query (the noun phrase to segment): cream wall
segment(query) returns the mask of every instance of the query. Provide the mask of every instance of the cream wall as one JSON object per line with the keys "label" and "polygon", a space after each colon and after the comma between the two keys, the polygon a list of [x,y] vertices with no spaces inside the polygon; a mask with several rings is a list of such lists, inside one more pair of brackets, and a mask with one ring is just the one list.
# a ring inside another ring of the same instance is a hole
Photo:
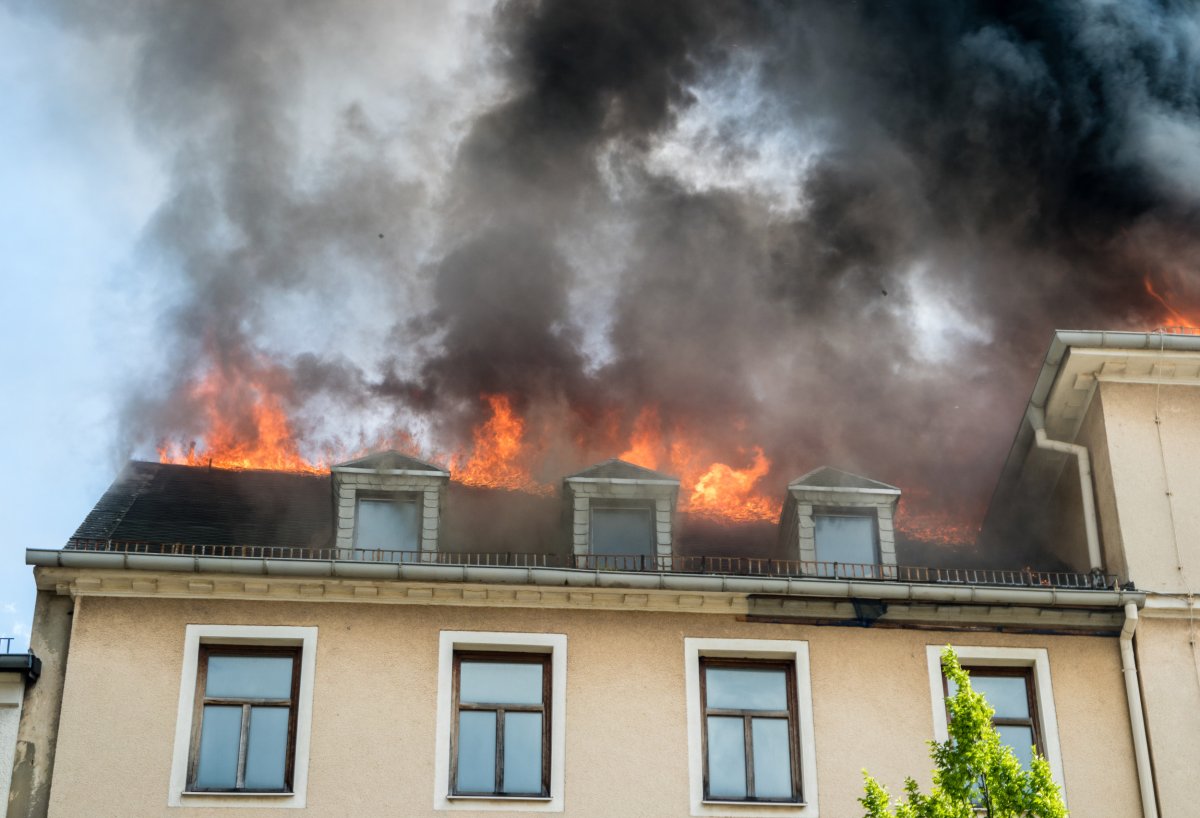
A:
{"label": "cream wall", "polygon": [[1197,668],[1195,650],[1189,643],[1196,635],[1194,626],[1186,619],[1143,618],[1139,626],[1136,643],[1138,661],[1141,672],[1145,716],[1158,785],[1160,813],[1164,816],[1180,816],[1196,814],[1195,776],[1197,755],[1200,750],[1200,672]]}
{"label": "cream wall", "polygon": [[14,765],[17,736],[24,690],[24,676],[19,673],[0,673],[0,805],[7,805],[11,778]]}
{"label": "cream wall", "polygon": [[[307,812],[316,816],[432,816],[433,749],[439,630],[559,632],[568,635],[566,782],[566,816],[665,818],[688,815],[683,639],[688,636],[808,640],[810,647],[821,816],[858,816],[864,767],[897,792],[907,774],[928,785],[927,739],[932,738],[932,708],[925,652],[929,643],[1045,647],[1049,652],[1070,808],[1074,814],[1096,818],[1138,815],[1137,790],[1116,640],[1111,638],[951,633],[747,623],[722,615],[470,608],[375,604],[209,601],[88,598],[74,626],[49,815],[127,818],[181,813],[166,806],[185,626],[190,623],[318,626],[319,630]],[[230,817],[230,809],[185,808],[186,815]],[[238,809],[236,814],[277,816],[279,810]]]}
{"label": "cream wall", "polygon": [[[1184,386],[1158,386],[1101,382],[1100,391],[1116,515],[1130,578],[1143,590],[1164,593],[1182,593],[1200,586],[1200,388]],[[1156,430],[1155,407],[1162,422]],[[1181,560],[1175,555],[1177,543]]]}

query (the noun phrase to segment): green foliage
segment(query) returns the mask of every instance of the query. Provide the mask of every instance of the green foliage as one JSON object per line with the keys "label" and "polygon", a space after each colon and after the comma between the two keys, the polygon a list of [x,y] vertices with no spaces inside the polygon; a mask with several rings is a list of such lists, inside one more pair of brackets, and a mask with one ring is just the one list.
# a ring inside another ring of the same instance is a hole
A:
{"label": "green foliage", "polygon": [[864,818],[1045,818],[1064,818],[1068,815],[1046,760],[1035,754],[1031,770],[1024,771],[1010,748],[1002,743],[992,723],[994,712],[982,695],[972,690],[967,673],[961,667],[952,649],[948,646],[941,656],[945,676],[957,685],[957,693],[946,700],[949,718],[949,739],[945,742],[930,742],[931,757],[935,765],[932,791],[922,796],[914,779],[907,779],[904,787],[905,800],[891,808],[888,791],[865,772],[865,795],[858,800],[867,809]]}

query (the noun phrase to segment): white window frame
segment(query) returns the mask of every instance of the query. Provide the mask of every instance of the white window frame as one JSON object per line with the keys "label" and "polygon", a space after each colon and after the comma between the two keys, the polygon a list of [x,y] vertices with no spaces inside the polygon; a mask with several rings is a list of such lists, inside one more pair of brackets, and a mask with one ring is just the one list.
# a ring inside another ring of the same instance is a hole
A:
{"label": "white window frame", "polygon": [[[806,641],[778,640],[698,638],[687,637],[684,642],[688,744],[690,815],[695,816],[721,816],[789,818],[793,816],[818,818],[818,802],[812,697],[808,645]],[[703,730],[700,694],[700,661],[701,657],[782,660],[794,662],[797,717],[799,721],[801,789],[804,802],[786,803],[705,801],[703,787]]]}
{"label": "white window frame", "polygon": [[[1060,789],[1065,806],[1067,796],[1052,685],[1048,652],[1045,648],[1023,648],[950,645],[963,665],[1004,668],[1032,668],[1036,698],[1038,726],[1053,779]],[[937,741],[944,742],[949,738],[941,658],[946,645],[927,645],[927,657],[930,686],[932,696],[934,736]]]}
{"label": "white window frame", "polygon": [[[306,800],[318,627],[235,625],[204,625],[188,624],[185,630],[184,652],[168,798],[168,807],[305,808]],[[289,793],[190,793],[186,792],[188,759],[192,734],[197,680],[199,649],[202,644],[210,645],[263,646],[300,646],[301,654],[293,775],[293,791]]]}
{"label": "white window frame", "polygon": [[[566,717],[566,662],[567,638],[565,634],[493,632],[441,631],[439,639],[439,661],[435,743],[434,810],[445,810],[536,812],[562,812],[564,808],[564,788]],[[453,661],[455,652],[471,650],[502,652],[551,654],[551,756],[549,797],[455,795],[450,793],[450,735],[453,718]]]}

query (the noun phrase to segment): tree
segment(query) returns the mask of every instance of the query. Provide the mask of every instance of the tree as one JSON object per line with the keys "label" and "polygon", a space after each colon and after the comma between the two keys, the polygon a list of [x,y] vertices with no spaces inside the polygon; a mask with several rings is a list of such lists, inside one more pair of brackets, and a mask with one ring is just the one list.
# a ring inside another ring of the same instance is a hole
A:
{"label": "tree", "polygon": [[866,795],[858,800],[867,810],[864,818],[1053,818],[1066,818],[1067,814],[1057,784],[1053,781],[1047,760],[1035,753],[1030,771],[1024,770],[1010,748],[1002,743],[992,721],[994,714],[983,695],[972,690],[967,672],[962,669],[953,650],[948,646],[942,654],[942,667],[947,678],[958,687],[955,695],[947,699],[949,737],[946,742],[930,741],[931,757],[935,765],[932,791],[922,796],[914,779],[907,778],[904,788],[906,800],[891,809],[889,792],[864,771]]}

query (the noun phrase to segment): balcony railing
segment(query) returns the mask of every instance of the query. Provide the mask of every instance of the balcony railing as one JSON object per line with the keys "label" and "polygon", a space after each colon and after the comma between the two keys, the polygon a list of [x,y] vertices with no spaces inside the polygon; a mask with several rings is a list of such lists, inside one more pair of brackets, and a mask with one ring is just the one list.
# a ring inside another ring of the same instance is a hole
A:
{"label": "balcony railing", "polygon": [[1118,585],[1115,575],[1035,570],[1027,567],[1013,570],[848,563],[730,556],[577,555],[515,552],[473,553],[371,549],[353,549],[216,545],[75,539],[68,542],[66,550],[114,553],[257,559],[346,561],[419,565],[572,569],[595,571],[637,572],[784,578],[816,578],[973,586],[977,585],[1069,589],[1113,589]]}

